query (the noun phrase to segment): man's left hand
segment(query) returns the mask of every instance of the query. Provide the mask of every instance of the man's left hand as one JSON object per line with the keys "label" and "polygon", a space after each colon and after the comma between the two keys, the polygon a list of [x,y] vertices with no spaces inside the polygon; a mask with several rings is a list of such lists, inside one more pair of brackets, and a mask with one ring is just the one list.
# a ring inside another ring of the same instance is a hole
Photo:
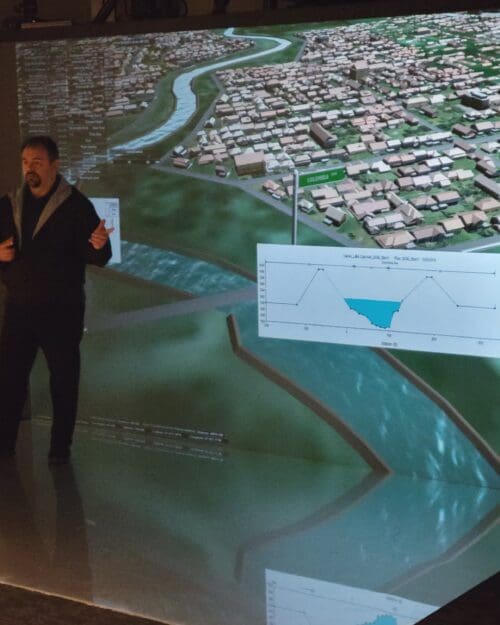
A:
{"label": "man's left hand", "polygon": [[89,241],[93,247],[97,250],[101,249],[105,245],[109,238],[109,234],[110,234],[115,230],[112,228],[106,229],[105,225],[105,221],[106,220],[102,219],[96,229],[92,233],[89,239]]}

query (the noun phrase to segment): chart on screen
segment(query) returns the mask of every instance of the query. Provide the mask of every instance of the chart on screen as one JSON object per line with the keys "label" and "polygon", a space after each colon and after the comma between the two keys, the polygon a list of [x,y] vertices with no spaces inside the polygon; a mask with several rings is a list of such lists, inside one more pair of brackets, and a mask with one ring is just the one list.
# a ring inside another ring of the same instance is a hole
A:
{"label": "chart on screen", "polygon": [[438,609],[434,606],[409,600],[401,597],[354,587],[289,574],[272,570],[266,570],[266,599],[267,625],[413,625]]}
{"label": "chart on screen", "polygon": [[500,254],[491,254],[410,250],[381,250],[377,249],[259,244],[257,249],[258,265],[259,337],[304,340],[365,346],[493,357],[500,358]]}
{"label": "chart on screen", "polygon": [[120,222],[120,205],[119,198],[90,198],[94,206],[99,217],[105,220],[105,225],[107,229],[113,229],[110,235],[110,239],[112,251],[112,256],[110,260],[110,264],[117,264],[121,263],[121,245]]}

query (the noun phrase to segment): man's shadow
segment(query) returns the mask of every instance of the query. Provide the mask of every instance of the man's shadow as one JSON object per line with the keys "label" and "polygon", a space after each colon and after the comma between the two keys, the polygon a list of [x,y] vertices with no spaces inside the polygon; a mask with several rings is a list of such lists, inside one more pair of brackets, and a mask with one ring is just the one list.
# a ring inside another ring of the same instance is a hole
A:
{"label": "man's shadow", "polygon": [[[92,577],[89,564],[85,517],[77,482],[71,465],[60,466],[49,469],[28,463],[20,468],[18,458],[2,462],[0,469],[0,574],[4,582],[85,601],[92,601]],[[33,470],[50,472],[50,481],[35,479]],[[54,489],[54,500],[46,487],[51,481]]]}

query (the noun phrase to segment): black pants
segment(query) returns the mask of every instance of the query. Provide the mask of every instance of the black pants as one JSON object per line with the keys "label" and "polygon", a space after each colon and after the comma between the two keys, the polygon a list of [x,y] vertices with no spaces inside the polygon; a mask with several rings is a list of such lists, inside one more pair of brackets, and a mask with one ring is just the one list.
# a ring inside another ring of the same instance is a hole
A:
{"label": "black pants", "polygon": [[6,302],[4,319],[0,341],[0,450],[12,452],[15,448],[19,425],[27,396],[30,373],[39,347],[44,354],[50,373],[50,388],[53,411],[50,452],[55,455],[62,455],[68,452],[71,445],[76,418],[80,369],[80,357],[79,346],[83,332],[84,301],[68,299],[70,300],[40,305],[23,305],[13,302]]}

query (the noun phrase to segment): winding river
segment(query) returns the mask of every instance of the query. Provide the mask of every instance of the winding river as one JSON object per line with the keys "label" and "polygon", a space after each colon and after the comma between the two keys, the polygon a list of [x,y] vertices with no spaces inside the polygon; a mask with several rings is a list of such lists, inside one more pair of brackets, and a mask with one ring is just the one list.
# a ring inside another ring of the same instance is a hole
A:
{"label": "winding river", "polygon": [[292,44],[289,40],[269,36],[243,35],[234,35],[234,28],[229,28],[223,33],[227,37],[244,39],[272,41],[276,44],[273,48],[254,53],[246,56],[218,62],[210,65],[196,68],[179,75],[175,80],[173,86],[173,92],[176,102],[174,111],[167,121],[157,128],[140,137],[113,147],[112,152],[137,151],[157,143],[167,138],[184,126],[196,111],[197,102],[195,93],[192,88],[192,83],[195,78],[206,73],[226,67],[280,52]]}

